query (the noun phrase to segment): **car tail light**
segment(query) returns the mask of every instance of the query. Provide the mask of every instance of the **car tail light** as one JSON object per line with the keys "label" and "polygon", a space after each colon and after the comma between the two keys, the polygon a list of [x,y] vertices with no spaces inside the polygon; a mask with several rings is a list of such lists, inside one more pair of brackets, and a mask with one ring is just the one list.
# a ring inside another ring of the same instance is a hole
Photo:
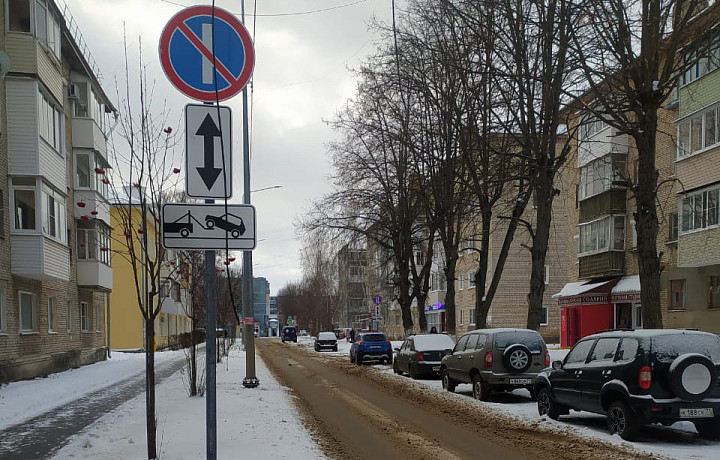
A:
{"label": "car tail light", "polygon": [[391,341],[389,340],[390,339],[386,340],[386,343],[390,345],[391,345]]}
{"label": "car tail light", "polygon": [[638,378],[639,387],[645,390],[649,389],[651,385],[652,375],[650,366],[643,366],[640,370]]}
{"label": "car tail light", "polygon": [[550,355],[548,350],[545,350],[545,366],[548,367],[549,367],[551,363],[550,359]]}
{"label": "car tail light", "polygon": [[484,358],[484,362],[486,367],[491,367],[493,363],[493,358],[492,351],[489,351],[485,353]]}
{"label": "car tail light", "polygon": [[360,345],[364,345],[365,343],[365,341],[363,340],[361,340],[357,342],[359,346]]}
{"label": "car tail light", "polygon": [[424,357],[422,352],[421,351],[417,351],[416,357],[418,362],[423,361],[424,361]]}

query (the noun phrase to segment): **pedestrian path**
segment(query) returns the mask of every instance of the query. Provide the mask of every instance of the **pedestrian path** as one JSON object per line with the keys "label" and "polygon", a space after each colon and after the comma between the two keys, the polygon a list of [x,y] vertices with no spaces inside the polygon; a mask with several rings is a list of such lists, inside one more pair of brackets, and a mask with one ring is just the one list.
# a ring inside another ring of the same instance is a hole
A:
{"label": "pedestrian path", "polygon": [[[37,460],[51,458],[53,454],[67,443],[69,438],[92,424],[103,415],[145,391],[145,372],[140,372],[105,388],[96,391],[30,419],[0,431],[0,460]],[[171,376],[185,365],[185,357],[181,356],[174,360],[156,366],[156,385]]]}

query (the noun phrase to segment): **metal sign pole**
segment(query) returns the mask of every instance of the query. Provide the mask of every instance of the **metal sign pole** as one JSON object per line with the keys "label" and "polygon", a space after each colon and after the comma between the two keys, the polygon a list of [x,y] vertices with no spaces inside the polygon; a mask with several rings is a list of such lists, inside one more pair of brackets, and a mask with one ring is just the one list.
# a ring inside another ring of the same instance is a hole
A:
{"label": "metal sign pole", "polygon": [[[206,331],[206,447],[207,453],[206,458],[209,460],[216,460],[217,448],[216,392],[216,332],[216,285],[215,250],[209,250],[205,252],[206,287],[205,285],[207,310],[206,315],[207,320]],[[204,200],[211,205],[215,200]]]}

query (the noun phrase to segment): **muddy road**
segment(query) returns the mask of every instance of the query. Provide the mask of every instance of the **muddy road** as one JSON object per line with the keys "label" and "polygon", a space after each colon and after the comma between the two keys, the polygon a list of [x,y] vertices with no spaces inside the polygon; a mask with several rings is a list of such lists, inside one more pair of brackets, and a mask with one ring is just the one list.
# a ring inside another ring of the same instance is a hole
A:
{"label": "muddy road", "polygon": [[357,366],[339,356],[319,353],[293,343],[284,344],[279,340],[258,340],[256,344],[259,354],[278,381],[291,389],[303,420],[328,458],[334,460],[362,460],[371,459],[456,460],[565,459],[569,460],[608,459],[650,459],[655,457],[599,441],[574,436],[570,433],[544,429],[541,424],[529,424],[503,415],[468,397],[442,393],[413,384],[410,379],[397,377],[371,365]]}

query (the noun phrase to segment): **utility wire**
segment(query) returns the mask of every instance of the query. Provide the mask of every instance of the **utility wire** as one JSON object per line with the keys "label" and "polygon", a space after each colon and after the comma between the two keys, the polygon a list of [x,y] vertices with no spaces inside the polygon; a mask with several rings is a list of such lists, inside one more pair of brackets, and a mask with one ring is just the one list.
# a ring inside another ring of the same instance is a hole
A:
{"label": "utility wire", "polygon": [[[257,1],[254,2],[254,8],[253,17],[274,17],[297,16],[313,14],[331,11],[348,7],[367,2],[369,0],[356,0],[356,1],[341,5],[319,9],[306,11],[282,13],[277,13],[257,14]],[[180,3],[170,0],[159,0],[162,2],[183,7],[188,7],[192,5]],[[231,13],[237,16],[237,13]]]}

